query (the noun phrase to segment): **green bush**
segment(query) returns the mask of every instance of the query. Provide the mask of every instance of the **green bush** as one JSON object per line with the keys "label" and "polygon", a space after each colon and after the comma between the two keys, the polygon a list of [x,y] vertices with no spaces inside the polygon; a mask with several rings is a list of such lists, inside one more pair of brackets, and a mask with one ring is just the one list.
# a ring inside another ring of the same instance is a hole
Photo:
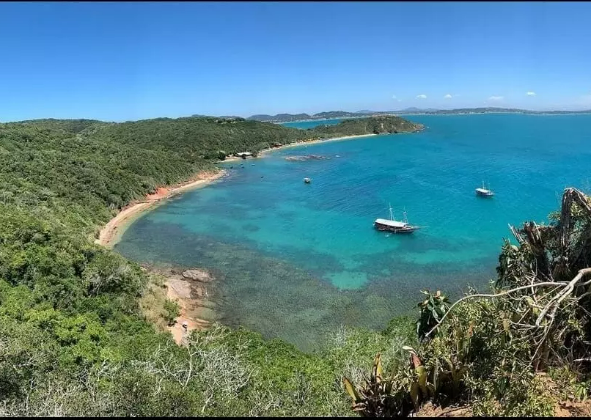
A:
{"label": "green bush", "polygon": [[164,302],[163,309],[164,311],[163,316],[165,320],[169,326],[173,326],[176,322],[176,318],[180,315],[180,307],[178,303],[174,301],[168,299]]}

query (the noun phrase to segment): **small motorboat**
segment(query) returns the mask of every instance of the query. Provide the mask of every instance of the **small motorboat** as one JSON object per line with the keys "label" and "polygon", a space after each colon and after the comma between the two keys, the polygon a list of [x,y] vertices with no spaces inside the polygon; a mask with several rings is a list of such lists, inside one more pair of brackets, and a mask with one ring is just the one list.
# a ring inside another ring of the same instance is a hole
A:
{"label": "small motorboat", "polygon": [[475,191],[477,196],[486,197],[490,197],[494,196],[494,194],[490,188],[489,186],[489,189],[485,188],[484,181],[483,182],[482,188],[476,188],[476,190]]}
{"label": "small motorboat", "polygon": [[305,179],[304,177],[304,183],[309,184],[311,183],[311,179],[306,177]]}

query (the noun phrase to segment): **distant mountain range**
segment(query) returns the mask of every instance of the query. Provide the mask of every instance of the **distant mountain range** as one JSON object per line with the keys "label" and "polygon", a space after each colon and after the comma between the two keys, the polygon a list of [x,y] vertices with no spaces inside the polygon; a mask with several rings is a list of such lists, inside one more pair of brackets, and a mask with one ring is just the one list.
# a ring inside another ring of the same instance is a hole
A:
{"label": "distant mountain range", "polygon": [[305,113],[297,114],[279,114],[275,115],[259,114],[247,118],[247,120],[253,120],[265,122],[289,122],[311,120],[317,120],[341,118],[355,118],[366,117],[372,115],[378,115],[391,114],[394,112],[384,112],[362,111],[357,112],[335,111],[330,111],[310,115]]}
{"label": "distant mountain range", "polygon": [[286,122],[308,120],[316,120],[337,118],[360,117],[359,113],[340,111],[332,111],[328,112],[323,112],[311,115],[305,113],[297,114],[278,114],[273,116],[265,114],[254,115],[246,119],[250,120],[254,120],[266,122]]}
{"label": "distant mountain range", "polygon": [[335,111],[323,112],[311,115],[306,113],[294,114],[279,114],[275,115],[261,114],[251,116],[246,119],[264,122],[270,122],[279,123],[312,120],[351,118],[359,118],[380,115],[398,115],[402,114],[406,115],[419,114],[447,115],[462,114],[508,113],[521,114],[570,114],[591,113],[591,110],[579,111],[535,111],[511,108],[486,107],[480,108],[464,108],[449,110],[443,110],[430,108],[422,109],[413,107],[395,111],[377,111],[363,110],[355,112]]}

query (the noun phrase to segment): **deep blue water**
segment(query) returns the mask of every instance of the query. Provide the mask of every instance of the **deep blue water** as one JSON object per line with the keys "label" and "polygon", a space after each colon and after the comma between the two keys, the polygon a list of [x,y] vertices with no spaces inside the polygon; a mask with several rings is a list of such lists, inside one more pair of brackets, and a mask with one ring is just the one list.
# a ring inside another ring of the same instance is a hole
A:
{"label": "deep blue water", "polygon": [[[160,263],[211,268],[220,278],[216,292],[220,320],[233,325],[245,325],[270,337],[279,336],[304,348],[314,347],[330,331],[343,324],[382,329],[393,315],[414,311],[422,288],[440,289],[457,297],[469,284],[484,290],[494,273],[503,238],[509,237],[508,223],[519,224],[527,220],[546,221],[548,213],[559,208],[561,191],[568,185],[589,191],[591,175],[591,116],[467,115],[463,116],[413,116],[408,119],[427,125],[422,133],[379,136],[278,150],[265,158],[224,165],[230,171],[229,177],[204,189],[192,191],[143,216],[129,228],[116,249],[124,255],[141,262]],[[390,202],[397,218],[405,208],[410,222],[424,227],[409,237],[376,232],[371,225],[377,217],[387,217]],[[473,192],[484,180],[497,193],[493,199],[477,198]],[[284,157],[314,153],[330,159],[299,162],[286,161]],[[309,185],[302,183],[304,177],[313,178]]]}

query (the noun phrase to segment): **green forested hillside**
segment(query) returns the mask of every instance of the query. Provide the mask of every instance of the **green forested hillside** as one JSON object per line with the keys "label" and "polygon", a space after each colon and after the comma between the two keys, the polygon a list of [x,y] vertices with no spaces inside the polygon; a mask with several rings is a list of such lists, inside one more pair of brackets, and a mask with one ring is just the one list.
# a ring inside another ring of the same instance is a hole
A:
{"label": "green forested hillside", "polygon": [[106,222],[113,211],[154,190],[156,186],[182,181],[201,169],[211,169],[221,150],[227,155],[245,150],[258,151],[278,142],[284,144],[308,139],[336,137],[341,135],[366,134],[368,129],[365,125],[344,121],[342,130],[328,130],[324,127],[314,130],[301,130],[253,121],[206,118],[190,118],[168,119],[159,119],[121,123],[105,123],[88,120],[38,120],[0,125],[0,181],[2,203],[12,207],[21,205],[34,212],[67,212],[61,217],[76,225],[86,226]]}
{"label": "green forested hillside", "polygon": [[[176,346],[167,334],[159,333],[144,319],[137,302],[149,292],[150,276],[133,263],[92,243],[92,237],[121,207],[162,185],[182,181],[201,169],[214,169],[212,157],[221,150],[227,153],[265,148],[272,142],[286,143],[316,137],[317,133],[251,121],[202,118],[150,120],[117,124],[86,120],[39,120],[0,125],[0,415],[155,415],[350,414],[345,396],[338,384],[339,374],[349,366],[357,366],[350,357],[340,357],[344,347],[358,344],[353,334],[366,334],[374,344],[360,354],[366,355],[387,348],[389,338],[378,333],[343,331],[327,355],[305,355],[289,345],[275,341],[264,341],[255,333],[218,328],[195,336],[188,350]],[[369,368],[367,359],[359,366]]]}
{"label": "green forested hillside", "polygon": [[324,125],[315,127],[312,131],[318,133],[322,136],[344,136],[370,134],[399,133],[420,131],[423,127],[421,124],[416,124],[402,118],[393,116],[379,116],[377,117],[345,120],[335,125]]}
{"label": "green forested hillside", "polygon": [[196,162],[203,158],[217,158],[217,152],[222,150],[229,154],[250,150],[261,144],[267,147],[274,142],[289,143],[309,138],[310,134],[303,131],[284,127],[280,125],[240,119],[227,119],[206,117],[169,119],[165,118],[117,124],[102,125],[94,134],[93,138],[100,141],[109,141],[115,139],[121,143],[135,148],[140,147],[148,150],[174,152],[178,154],[184,161]]}

